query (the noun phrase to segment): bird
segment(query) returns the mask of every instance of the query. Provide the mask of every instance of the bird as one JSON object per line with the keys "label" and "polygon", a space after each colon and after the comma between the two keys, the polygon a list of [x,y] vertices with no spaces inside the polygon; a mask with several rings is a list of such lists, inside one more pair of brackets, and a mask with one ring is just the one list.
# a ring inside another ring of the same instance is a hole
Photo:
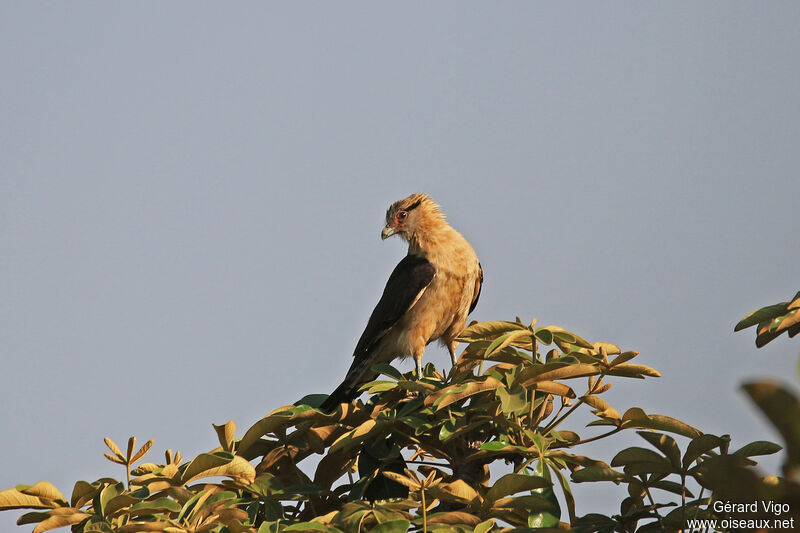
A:
{"label": "bird", "polygon": [[381,232],[382,241],[396,235],[408,243],[408,252],[391,273],[379,301],[370,316],[353,352],[354,359],[343,381],[321,405],[320,409],[330,411],[343,402],[350,402],[358,396],[360,386],[375,379],[378,373],[371,369],[377,364],[410,357],[414,359],[417,379],[422,376],[422,359],[427,345],[437,339],[448,349],[453,365],[456,365],[456,338],[465,327],[467,317],[477,306],[483,281],[483,271],[476,253],[469,242],[447,222],[438,204],[427,194],[415,193],[390,205],[386,213],[386,223]]}

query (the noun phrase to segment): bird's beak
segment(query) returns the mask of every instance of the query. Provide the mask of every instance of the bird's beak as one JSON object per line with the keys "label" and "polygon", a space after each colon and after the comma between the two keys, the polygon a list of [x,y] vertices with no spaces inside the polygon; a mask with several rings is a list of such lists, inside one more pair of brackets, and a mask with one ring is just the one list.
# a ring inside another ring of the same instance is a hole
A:
{"label": "bird's beak", "polygon": [[393,235],[396,233],[396,228],[394,227],[387,226],[383,228],[381,232],[381,236],[382,240],[384,240]]}

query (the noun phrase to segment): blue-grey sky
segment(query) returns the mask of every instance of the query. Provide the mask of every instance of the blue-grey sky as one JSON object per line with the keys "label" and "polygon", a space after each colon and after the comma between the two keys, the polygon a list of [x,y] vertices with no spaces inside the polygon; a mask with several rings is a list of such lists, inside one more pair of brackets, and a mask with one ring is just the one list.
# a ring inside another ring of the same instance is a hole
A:
{"label": "blue-grey sky", "polygon": [[[103,437],[155,439],[152,460],[171,447],[190,457],[217,445],[211,424],[234,419],[242,431],[271,410],[303,396],[333,390],[350,364],[350,352],[393,266],[406,251],[400,240],[380,241],[379,234],[387,205],[415,191],[429,192],[476,249],[486,272],[483,293],[473,319],[533,319],[641,352],[637,361],[660,369],[663,379],[617,384],[607,398],[620,411],[632,406],[678,417],[708,432],[732,434],[735,447],[757,438],[777,439],[736,389],[746,377],[765,374],[795,381],[799,342],[783,338],[756,352],[752,332],[733,334],[733,326],[747,311],[791,297],[800,288],[797,204],[800,197],[800,4],[795,2],[479,3],[260,3],[36,3],[0,2],[0,396],[0,489],[47,478],[69,495],[74,481],[124,473],[103,458]],[[579,513],[610,509],[605,487],[579,495]],[[425,360],[449,366],[447,352],[432,345]],[[0,528],[9,529],[20,513],[0,513]],[[592,451],[603,460],[624,439]]]}

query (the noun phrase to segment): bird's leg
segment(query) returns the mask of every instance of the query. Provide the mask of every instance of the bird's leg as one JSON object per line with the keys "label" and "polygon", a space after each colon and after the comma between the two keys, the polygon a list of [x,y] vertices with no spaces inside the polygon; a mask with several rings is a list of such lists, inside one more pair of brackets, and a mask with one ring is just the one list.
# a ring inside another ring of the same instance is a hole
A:
{"label": "bird's leg", "polygon": [[458,343],[456,341],[452,341],[446,344],[451,358],[452,364],[454,367],[456,364],[456,348]]}
{"label": "bird's leg", "polygon": [[421,358],[415,358],[416,372],[417,381],[418,379],[419,381],[422,377],[422,371]]}

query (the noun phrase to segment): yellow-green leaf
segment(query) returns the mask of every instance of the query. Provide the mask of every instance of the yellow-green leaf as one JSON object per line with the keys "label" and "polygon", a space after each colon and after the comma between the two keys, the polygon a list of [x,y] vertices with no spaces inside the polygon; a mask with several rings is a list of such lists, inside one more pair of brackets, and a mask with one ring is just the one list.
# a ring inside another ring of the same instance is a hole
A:
{"label": "yellow-green leaf", "polygon": [[519,386],[514,387],[510,390],[500,385],[495,392],[497,397],[501,403],[501,412],[508,414],[515,413],[519,414],[523,411],[527,411],[528,402],[527,401],[528,390]]}
{"label": "yellow-green leaf", "polygon": [[641,431],[637,433],[664,454],[676,470],[681,469],[681,453],[676,441],[668,435],[652,432]]}
{"label": "yellow-green leaf", "polygon": [[55,509],[49,512],[51,517],[41,522],[34,528],[33,533],[41,533],[58,528],[77,524],[93,516],[73,508],[61,508]]}
{"label": "yellow-green leaf", "polygon": [[459,525],[477,526],[482,521],[479,517],[469,513],[461,511],[449,511],[451,512],[437,513],[428,516],[427,524]]}
{"label": "yellow-green leaf", "polygon": [[52,508],[57,507],[57,504],[51,500],[32,495],[24,494],[16,489],[7,489],[0,492],[0,510],[16,509],[29,508],[33,509],[42,508]]}
{"label": "yellow-green leaf", "polygon": [[[406,533],[409,529],[410,525],[410,521],[406,519],[401,519],[397,520],[394,520],[383,522],[371,529],[371,533]],[[284,530],[287,531],[291,531],[292,526],[290,526]],[[329,528],[325,530],[330,532],[334,528]]]}
{"label": "yellow-green leaf", "polygon": [[108,453],[104,453],[105,457],[112,462],[123,465],[127,464],[124,458],[120,459],[120,458],[114,455]]}
{"label": "yellow-green leaf", "polygon": [[637,378],[644,378],[645,376],[656,377],[661,377],[661,374],[656,370],[650,367],[644,365],[621,363],[609,368],[608,373],[610,375]]}
{"label": "yellow-green leaf", "polygon": [[232,419],[222,425],[211,424],[217,434],[221,447],[226,451],[233,452],[233,446],[236,430],[236,423]]}
{"label": "yellow-green leaf", "polygon": [[468,504],[474,501],[482,501],[478,492],[463,480],[459,479],[448,483],[441,483],[428,490],[434,497],[451,501],[455,501]]}
{"label": "yellow-green leaf", "polygon": [[190,462],[182,476],[182,483],[187,484],[199,478],[214,476],[224,476],[242,480],[247,483],[252,483],[256,475],[255,469],[250,463],[240,456],[234,456],[226,457],[216,454],[211,454],[205,453],[198,456]]}
{"label": "yellow-green leaf", "polygon": [[620,419],[619,413],[604,400],[598,396],[592,395],[588,395],[581,398],[595,410],[593,412],[596,416],[604,418],[610,418],[616,420]]}
{"label": "yellow-green leaf", "polygon": [[597,366],[583,363],[571,364],[557,361],[529,367],[523,369],[519,374],[515,382],[527,387],[538,382],[583,377],[600,374],[600,370]]}
{"label": "yellow-green leaf", "polygon": [[401,484],[407,487],[412,490],[418,490],[421,486],[419,481],[411,478],[405,475],[395,472],[387,471],[383,471],[382,474],[391,480]]}
{"label": "yellow-green leaf", "polygon": [[136,438],[137,437],[133,436],[129,438],[128,443],[126,458],[128,461],[132,458],[136,443]]}
{"label": "yellow-green leaf", "polygon": [[438,393],[427,397],[425,401],[425,405],[434,405],[437,411],[453,403],[461,400],[467,397],[489,390],[493,390],[502,385],[502,383],[493,377],[487,377],[480,381],[473,381],[463,384],[453,385],[444,389]]}
{"label": "yellow-green leaf", "polygon": [[53,500],[66,501],[65,497],[62,494],[54,485],[46,481],[41,481],[21,491],[25,494],[33,496],[37,496],[46,499]]}
{"label": "yellow-green leaf", "polygon": [[618,365],[627,362],[635,357],[640,353],[637,351],[627,351],[622,353],[615,358],[609,363],[609,367],[614,367]]}
{"label": "yellow-green leaf", "polygon": [[571,387],[554,381],[538,381],[529,386],[534,390],[545,392],[555,395],[570,398],[575,398],[576,395]]}
{"label": "yellow-green leaf", "polygon": [[116,529],[120,533],[129,533],[150,532],[165,531],[169,528],[175,528],[169,522],[141,522],[139,523],[133,523],[122,526]]}
{"label": "yellow-green leaf", "polygon": [[501,499],[495,502],[491,509],[497,510],[508,508],[529,511],[556,511],[555,505],[543,497],[536,495],[525,495],[527,496],[511,497]]}
{"label": "yellow-green leaf", "polygon": [[119,447],[109,438],[105,436],[104,441],[107,446],[113,453],[115,455],[122,461],[124,465],[125,457]]}
{"label": "yellow-green leaf", "polygon": [[665,465],[665,468],[669,468],[670,466],[666,458],[654,451],[646,448],[638,447],[631,447],[618,452],[611,462],[611,466],[622,466],[634,463],[652,463],[661,465]]}
{"label": "yellow-green leaf", "polygon": [[473,533],[487,533],[494,527],[495,523],[493,519],[489,519],[476,525],[474,529],[473,528]]}
{"label": "yellow-green leaf", "polygon": [[607,481],[611,481],[617,484],[625,478],[624,474],[613,469],[605,465],[592,465],[573,472],[571,476],[572,480],[576,482],[586,482]]}
{"label": "yellow-green leaf", "polygon": [[611,343],[603,342],[594,342],[592,348],[596,353],[605,353],[605,355],[613,355],[620,354],[621,350],[617,345]]}
{"label": "yellow-green leaf", "polygon": [[150,439],[138,450],[131,460],[131,464],[136,462],[143,457],[144,457],[154,443],[154,439]]}
{"label": "yellow-green leaf", "polygon": [[348,449],[357,445],[364,441],[377,424],[374,419],[368,419],[353,430],[339,437],[331,446],[328,453],[334,453],[340,450]]}
{"label": "yellow-green leaf", "polygon": [[93,498],[95,494],[99,491],[100,488],[85,481],[77,481],[74,486],[70,502],[71,506],[78,508],[82,507],[85,503]]}
{"label": "yellow-green leaf", "polygon": [[487,502],[493,502],[503,497],[525,491],[553,486],[550,482],[540,477],[520,474],[506,474],[497,480],[493,486],[488,491],[486,495]]}
{"label": "yellow-green leaf", "polygon": [[791,392],[779,384],[766,382],[754,382],[745,384],[743,388],[753,401],[772,423],[780,433],[786,442],[786,449],[792,461],[800,463],[800,400]]}
{"label": "yellow-green leaf", "polygon": [[261,439],[261,437],[285,427],[296,424],[304,420],[319,418],[324,418],[333,419],[334,416],[323,415],[318,411],[306,405],[298,406],[285,406],[277,409],[249,428],[239,443],[237,451],[237,455],[246,456],[249,448]]}
{"label": "yellow-green leaf", "polygon": [[467,342],[492,338],[509,331],[527,329],[524,325],[515,322],[499,321],[491,321],[487,322],[479,322],[469,325],[462,331],[457,340]]}
{"label": "yellow-green leaf", "polygon": [[735,332],[748,328],[752,326],[772,319],[781,315],[786,312],[789,302],[782,302],[777,304],[766,306],[750,313],[740,320],[737,324],[734,329]]}
{"label": "yellow-green leaf", "polygon": [[526,328],[506,333],[493,341],[485,351],[484,357],[488,358],[495,352],[499,351],[508,346],[518,339],[524,337],[530,337],[534,333]]}
{"label": "yellow-green leaf", "polygon": [[701,435],[701,431],[677,419],[663,415],[654,414],[649,415],[639,408],[631,408],[624,414],[622,428],[640,428],[667,431],[685,436],[690,438],[694,438]]}

